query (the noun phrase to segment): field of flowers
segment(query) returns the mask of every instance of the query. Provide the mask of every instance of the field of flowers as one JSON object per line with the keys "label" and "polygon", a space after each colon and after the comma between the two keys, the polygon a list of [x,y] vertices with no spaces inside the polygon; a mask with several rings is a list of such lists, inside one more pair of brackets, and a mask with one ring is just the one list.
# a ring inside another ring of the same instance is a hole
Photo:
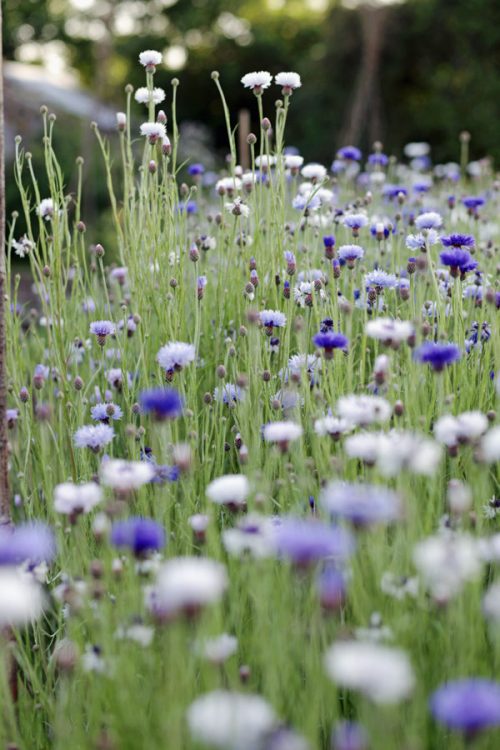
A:
{"label": "field of flowers", "polygon": [[[45,164],[51,195],[41,195],[28,146],[17,139],[15,176],[23,212],[9,223],[8,412],[12,522],[0,531],[1,747],[114,750],[216,748],[231,750],[401,750],[500,746],[500,580],[499,488],[500,428],[495,410],[500,393],[497,272],[500,190],[488,162],[469,162],[467,133],[460,138],[460,164],[432,165],[427,143],[408,144],[402,164],[386,156],[380,143],[367,156],[351,145],[339,150],[331,167],[307,162],[285,144],[285,125],[300,78],[296,73],[250,73],[242,79],[261,124],[248,138],[252,167],[245,172],[237,163],[234,125],[217,72],[210,81],[226,119],[230,152],[224,173],[208,175],[201,164],[179,164],[175,79],[169,97],[168,117],[160,108],[167,94],[153,85],[161,54],[145,50],[141,55],[145,87],[131,92],[110,144],[92,126],[106,166],[116,246],[89,245],[81,209],[83,161],[77,158],[78,189],[70,195],[51,144],[56,118],[43,109]],[[19,303],[20,278],[9,269],[17,255],[29,260],[36,302]]]}

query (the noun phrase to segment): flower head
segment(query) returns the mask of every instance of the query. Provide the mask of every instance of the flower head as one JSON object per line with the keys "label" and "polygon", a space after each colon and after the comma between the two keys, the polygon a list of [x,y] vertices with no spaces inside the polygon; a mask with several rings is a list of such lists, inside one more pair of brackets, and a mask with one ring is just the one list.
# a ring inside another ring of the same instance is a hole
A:
{"label": "flower head", "polygon": [[151,552],[162,549],[165,545],[165,531],[158,523],[151,519],[137,517],[133,517],[122,521],[115,522],[112,527],[110,539],[113,544],[118,547],[129,547],[137,557],[139,557]]}
{"label": "flower head", "polygon": [[305,520],[293,517],[284,518],[274,528],[274,542],[276,551],[279,556],[286,558],[301,567],[311,565],[321,559],[327,558],[341,562],[347,559],[354,550],[354,542],[350,534],[344,528],[329,526],[315,520]]}
{"label": "flower head", "polygon": [[266,71],[258,71],[256,72],[252,72],[245,75],[241,78],[241,82],[245,88],[250,88],[256,94],[260,94],[262,91],[270,86],[272,81],[272,77],[270,73]]}
{"label": "flower head", "polygon": [[56,544],[52,530],[46,524],[39,522],[30,522],[14,527],[0,527],[0,566],[18,565],[26,561],[35,566],[42,562],[50,563],[56,555]]}
{"label": "flower head", "polygon": [[159,421],[176,418],[181,415],[183,408],[183,402],[181,397],[175,389],[169,388],[157,388],[143,391],[142,391],[139,398],[142,410],[146,413],[151,413]]}
{"label": "flower head", "polygon": [[312,340],[316,347],[324,349],[326,359],[332,358],[334,349],[347,350],[349,343],[348,338],[342,334],[331,331],[324,332],[320,332],[314,335]]}
{"label": "flower head", "polygon": [[398,495],[386,487],[361,483],[333,482],[324,489],[322,495],[322,503],[332,516],[347,519],[357,526],[365,526],[380,523],[388,523],[400,517],[401,511],[401,504]]}
{"label": "flower head", "polygon": [[74,433],[74,442],[76,447],[81,448],[87,447],[97,454],[104,446],[111,442],[115,435],[113,428],[105,424],[99,424],[97,425],[87,425],[80,428]]}
{"label": "flower head", "polygon": [[274,80],[277,85],[282,87],[284,95],[290,95],[294,90],[298,88],[302,85],[299,73],[291,72],[281,72],[276,75]]}
{"label": "flower head", "polygon": [[471,735],[488,727],[500,725],[500,683],[490,680],[479,677],[475,678],[463,679],[446,683],[437,689],[432,695],[429,702],[431,712],[436,720],[448,727]]}
{"label": "flower head", "polygon": [[337,154],[337,158],[346,160],[351,161],[360,161],[362,156],[360,149],[354,146],[344,146],[338,150]]}
{"label": "flower head", "polygon": [[152,481],[156,474],[154,465],[150,462],[144,461],[128,461],[121,459],[107,459],[101,463],[100,475],[102,484],[111,487],[116,493],[126,494],[131,492]]}
{"label": "flower head", "polygon": [[273,328],[280,328],[285,326],[287,321],[286,316],[282,312],[274,310],[264,310],[259,313],[259,318],[261,323],[266,329],[266,333],[271,334]]}
{"label": "flower head", "polygon": [[139,61],[145,68],[151,72],[154,72],[157,66],[161,64],[162,60],[162,55],[160,52],[153,50],[145,50],[139,54]]}
{"label": "flower head", "polygon": [[102,492],[99,486],[95,482],[91,482],[83,484],[75,484],[71,482],[66,482],[56,486],[54,492],[54,507],[57,512],[74,517],[80,514],[89,512],[102,501]]}
{"label": "flower head", "polygon": [[166,129],[164,123],[152,122],[147,122],[140,125],[140,134],[148,138],[149,143],[153,145],[160,141],[163,141],[166,137]]}
{"label": "flower head", "polygon": [[182,613],[192,616],[205,606],[218,602],[222,597],[228,585],[228,577],[224,565],[212,559],[199,557],[175,557],[164,563],[160,569],[150,597],[150,605],[154,613],[160,616],[170,617]]}
{"label": "flower head", "polygon": [[54,212],[54,204],[52,198],[47,198],[42,200],[36,210],[37,215],[47,221],[53,218]]}
{"label": "flower head", "polygon": [[98,344],[101,346],[104,346],[107,336],[115,334],[116,330],[114,323],[108,320],[98,320],[100,321],[95,321],[90,324],[90,333],[96,335]]}
{"label": "flower head", "polygon": [[440,372],[461,358],[461,351],[459,347],[454,344],[439,343],[431,342],[424,342],[414,353],[415,359],[420,362],[429,364],[435,372]]}
{"label": "flower head", "polygon": [[227,475],[219,477],[209,483],[206,489],[206,494],[209,499],[216,504],[228,506],[235,509],[246,507],[246,502],[250,489],[248,479],[243,474],[236,474],[234,475]]}
{"label": "flower head", "polygon": [[470,248],[475,246],[475,241],[473,235],[457,234],[451,234],[447,236],[443,236],[440,238],[441,242],[444,247],[461,248]]}
{"label": "flower head", "polygon": [[469,272],[477,268],[478,264],[467,251],[461,248],[456,248],[454,247],[449,250],[440,253],[440,260],[443,265],[450,267],[452,276],[464,275]]}
{"label": "flower head", "polygon": [[349,268],[354,268],[356,260],[363,258],[364,254],[364,251],[362,247],[358,245],[344,245],[339,247],[338,252],[338,258],[341,263],[346,263]]}
{"label": "flower head", "polygon": [[167,344],[159,350],[156,358],[158,363],[166,372],[167,379],[170,379],[174,372],[179,372],[189,364],[195,360],[196,354],[195,347],[191,344],[175,341]]}
{"label": "flower head", "polygon": [[135,92],[134,97],[137,102],[143,104],[148,104],[152,102],[156,105],[164,101],[165,97],[165,91],[160,88],[154,88],[150,91],[147,87],[139,87]]}

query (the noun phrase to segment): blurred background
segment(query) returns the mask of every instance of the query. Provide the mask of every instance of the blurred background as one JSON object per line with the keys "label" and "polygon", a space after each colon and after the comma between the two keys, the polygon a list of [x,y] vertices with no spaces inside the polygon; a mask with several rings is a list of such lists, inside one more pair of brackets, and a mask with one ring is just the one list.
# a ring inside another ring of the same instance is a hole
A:
{"label": "blurred background", "polygon": [[[252,128],[257,127],[254,97],[239,84],[242,74],[257,69],[298,71],[304,86],[294,94],[287,132],[287,143],[298,148],[305,158],[330,164],[338,147],[353,143],[366,151],[375,140],[382,140],[386,152],[400,156],[405,142],[425,140],[431,142],[433,161],[459,160],[458,134],[464,129],[472,132],[471,157],[500,157],[498,130],[500,104],[500,1],[492,0],[4,0],[4,39],[8,159],[12,158],[14,135],[21,133],[27,146],[37,157],[41,122],[38,108],[45,102],[57,115],[56,141],[65,174],[72,174],[76,154],[85,156],[87,181],[93,185],[89,210],[98,213],[103,188],[89,120],[97,120],[103,131],[115,131],[115,111],[124,109],[124,85],[144,86],[144,73],[138,62],[138,52],[150,48],[163,51],[165,65],[158,69],[154,84],[166,89],[168,113],[172,77],[179,78],[178,113],[183,139],[183,158],[204,162],[208,170],[222,165],[226,150],[226,137],[221,105],[209,72],[217,68],[236,124],[239,111],[249,108]],[[266,114],[273,117],[278,88],[265,93]],[[9,206],[15,207],[15,185],[9,185]],[[138,124],[144,112],[134,103]]]}

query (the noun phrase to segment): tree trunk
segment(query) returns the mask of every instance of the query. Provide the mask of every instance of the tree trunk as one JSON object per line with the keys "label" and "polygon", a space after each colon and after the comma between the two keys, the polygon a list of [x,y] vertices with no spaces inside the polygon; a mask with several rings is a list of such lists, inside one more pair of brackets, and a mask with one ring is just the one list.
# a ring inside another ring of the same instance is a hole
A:
{"label": "tree trunk", "polygon": [[8,291],[6,287],[5,219],[5,175],[4,152],[4,114],[3,91],[3,52],[2,37],[3,33],[2,14],[2,4],[0,0],[0,523],[7,523],[10,517],[10,502],[8,468],[8,455],[9,451],[6,414],[7,404],[6,339],[6,327],[5,310]]}

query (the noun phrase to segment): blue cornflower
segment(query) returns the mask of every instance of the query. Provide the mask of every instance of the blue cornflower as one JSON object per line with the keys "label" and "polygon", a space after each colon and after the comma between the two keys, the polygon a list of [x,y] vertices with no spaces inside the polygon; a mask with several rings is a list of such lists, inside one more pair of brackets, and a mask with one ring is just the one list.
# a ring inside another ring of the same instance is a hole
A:
{"label": "blue cornflower", "polygon": [[346,576],[343,572],[332,565],[326,565],[320,572],[316,580],[316,588],[321,605],[326,609],[331,610],[336,610],[340,608],[344,602],[347,588]]}
{"label": "blue cornflower", "polygon": [[216,387],[214,390],[214,397],[216,401],[229,405],[245,400],[245,391],[239,386],[231,383],[227,383],[222,387]]}
{"label": "blue cornflower", "polygon": [[205,173],[205,168],[203,164],[199,163],[195,163],[190,165],[189,164],[188,171],[189,175],[193,176],[197,176],[202,175]]}
{"label": "blue cornflower", "polygon": [[307,195],[298,194],[292,201],[293,208],[300,211],[306,211],[313,210],[317,208],[322,204],[318,195],[313,195],[305,196]]}
{"label": "blue cornflower", "polygon": [[414,358],[418,361],[429,364],[435,372],[440,372],[453,363],[461,358],[461,351],[459,347],[451,343],[446,343],[442,344],[433,342],[426,342],[414,351]]}
{"label": "blue cornflower", "polygon": [[198,212],[198,205],[196,201],[192,200],[189,200],[181,202],[177,205],[177,211],[180,213],[187,213],[189,216]]}
{"label": "blue cornflower", "polygon": [[348,721],[340,721],[335,726],[332,735],[332,750],[368,750],[369,744],[368,736],[364,728],[359,723]]}
{"label": "blue cornflower", "polygon": [[150,413],[159,421],[176,418],[180,416],[183,410],[183,402],[181,397],[175,389],[169,388],[156,388],[148,390],[142,391],[139,397],[140,404],[143,412]]}
{"label": "blue cornflower", "polygon": [[473,235],[457,234],[451,234],[447,236],[443,236],[440,238],[441,242],[444,247],[463,248],[470,248],[475,246],[475,241]]}
{"label": "blue cornflower", "polygon": [[445,251],[440,254],[440,260],[442,264],[450,267],[450,272],[452,276],[456,277],[460,275],[464,275],[478,267],[478,263],[471,256],[469,252],[461,248],[453,247],[449,250]]}
{"label": "blue cornflower", "polygon": [[335,349],[347,350],[349,342],[347,337],[340,333],[336,333],[332,331],[328,331],[326,332],[320,332],[315,335],[312,340],[316,347],[324,349],[325,359],[331,359]]}
{"label": "blue cornflower", "polygon": [[334,328],[334,323],[333,319],[329,318],[326,318],[321,321],[320,326],[320,332],[323,333],[332,332]]}
{"label": "blue cornflower", "polygon": [[462,199],[463,205],[468,209],[474,211],[485,204],[485,199],[480,197],[472,196],[467,196]]}
{"label": "blue cornflower", "polygon": [[350,161],[360,161],[362,157],[362,153],[358,147],[352,146],[346,146],[339,149],[337,153],[337,158],[338,158]]}
{"label": "blue cornflower", "polygon": [[121,521],[115,522],[112,527],[110,539],[113,545],[117,547],[129,547],[137,557],[142,557],[147,553],[162,549],[165,545],[166,541],[165,532],[162,526],[153,520],[139,517],[134,517]]}
{"label": "blue cornflower", "polygon": [[383,196],[390,200],[397,198],[401,194],[406,197],[408,195],[408,191],[405,187],[397,185],[386,185],[383,190]]}
{"label": "blue cornflower", "polygon": [[325,248],[327,248],[334,247],[336,242],[335,237],[332,235],[327,235],[323,237],[323,243]]}
{"label": "blue cornflower", "polygon": [[430,709],[435,719],[449,728],[462,731],[469,737],[488,727],[500,725],[500,683],[491,680],[479,678],[462,679],[446,683],[433,693],[429,701]]}

